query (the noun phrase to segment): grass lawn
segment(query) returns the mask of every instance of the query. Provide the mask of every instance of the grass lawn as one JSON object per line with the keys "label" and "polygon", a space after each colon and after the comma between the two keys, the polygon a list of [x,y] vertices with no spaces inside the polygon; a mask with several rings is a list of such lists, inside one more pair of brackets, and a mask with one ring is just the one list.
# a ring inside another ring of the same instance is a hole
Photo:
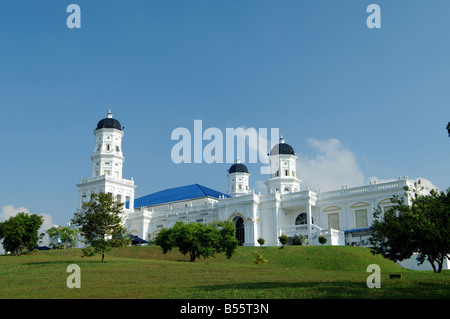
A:
{"label": "grass lawn", "polygon": [[[164,255],[157,246],[139,246],[116,249],[106,254],[104,264],[98,256],[83,259],[79,249],[56,251],[36,251],[23,256],[0,256],[0,298],[102,298],[121,298],[234,299],[262,299],[363,298],[450,298],[450,271],[445,271],[441,274],[406,270],[380,256],[373,256],[367,248],[355,247],[309,246],[287,246],[283,249],[276,247],[239,247],[235,255],[229,260],[222,255],[207,259],[198,259],[194,263],[188,262],[188,258],[174,251]],[[381,269],[381,289],[368,289],[366,283],[367,277],[371,274],[366,271],[368,264],[378,264]],[[81,269],[81,289],[69,289],[66,284],[67,277],[71,274],[65,271],[70,264],[78,264]],[[258,252],[269,260],[265,265],[259,266],[254,263],[253,252]],[[390,279],[389,274],[403,274],[401,279]]]}

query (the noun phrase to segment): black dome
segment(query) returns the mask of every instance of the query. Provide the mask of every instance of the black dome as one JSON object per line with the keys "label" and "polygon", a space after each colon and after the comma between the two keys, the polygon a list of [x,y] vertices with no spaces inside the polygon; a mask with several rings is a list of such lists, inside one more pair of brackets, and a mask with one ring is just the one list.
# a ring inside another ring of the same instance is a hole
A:
{"label": "black dome", "polygon": [[123,130],[119,121],[113,118],[104,118],[98,122],[97,127],[96,129],[109,128],[113,128],[119,130]]}
{"label": "black dome", "polygon": [[273,147],[271,151],[270,155],[275,155],[282,154],[295,155],[294,150],[290,145],[283,142],[281,142]]}
{"label": "black dome", "polygon": [[230,173],[237,173],[235,172],[242,173],[248,173],[248,169],[247,168],[244,164],[238,163],[234,164],[233,164],[228,171]]}

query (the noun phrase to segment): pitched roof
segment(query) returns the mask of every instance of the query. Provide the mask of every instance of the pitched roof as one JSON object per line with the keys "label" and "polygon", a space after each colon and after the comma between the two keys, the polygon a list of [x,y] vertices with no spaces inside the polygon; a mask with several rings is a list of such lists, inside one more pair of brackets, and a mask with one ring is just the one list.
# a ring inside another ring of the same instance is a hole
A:
{"label": "pitched roof", "polygon": [[134,200],[134,207],[136,208],[161,204],[185,200],[201,198],[208,197],[219,198],[219,196],[231,197],[226,194],[198,184],[193,184],[191,185],[183,186],[164,190],[141,197]]}

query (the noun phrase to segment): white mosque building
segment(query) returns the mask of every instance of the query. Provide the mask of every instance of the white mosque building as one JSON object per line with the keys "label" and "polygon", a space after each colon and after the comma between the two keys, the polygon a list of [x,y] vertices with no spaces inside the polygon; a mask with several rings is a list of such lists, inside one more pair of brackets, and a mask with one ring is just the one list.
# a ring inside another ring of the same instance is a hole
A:
{"label": "white mosque building", "polygon": [[122,149],[122,139],[124,135],[120,122],[109,112],[106,118],[100,120],[94,132],[95,138],[95,146],[92,156],[92,177],[83,179],[77,184],[80,210],[83,201],[88,200],[93,193],[105,192],[110,193],[119,201],[125,204],[124,213],[124,223],[130,233],[146,240],[152,240],[161,229],[173,226],[177,221],[210,223],[216,220],[230,220],[236,225],[236,236],[241,246],[258,246],[258,239],[263,238],[268,246],[280,245],[278,237],[284,234],[291,238],[300,234],[306,237],[309,245],[319,245],[318,238],[321,234],[327,238],[327,245],[358,245],[365,246],[369,244],[370,226],[373,220],[373,212],[378,206],[385,210],[392,205],[390,199],[394,195],[405,196],[404,187],[411,184],[406,177],[396,181],[324,192],[315,192],[308,189],[302,190],[298,172],[296,170],[296,158],[294,149],[281,138],[279,144],[275,145],[269,154],[270,165],[275,168],[266,182],[267,194],[257,194],[249,188],[250,174],[246,166],[238,161],[230,167],[227,174],[228,188],[225,193],[197,184],[163,190],[135,199],[135,184],[133,179],[125,179],[122,175],[124,160]]}

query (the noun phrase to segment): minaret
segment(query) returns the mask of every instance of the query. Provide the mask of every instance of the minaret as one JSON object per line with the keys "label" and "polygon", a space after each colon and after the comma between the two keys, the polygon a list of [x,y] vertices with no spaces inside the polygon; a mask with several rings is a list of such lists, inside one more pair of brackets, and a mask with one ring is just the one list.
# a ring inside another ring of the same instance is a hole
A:
{"label": "minaret", "polygon": [[110,109],[106,118],[101,120],[94,131],[95,139],[95,148],[91,157],[93,166],[92,171],[92,177],[96,177],[102,175],[108,175],[120,179],[122,178],[122,168],[125,160],[123,156],[121,144],[124,133],[119,121],[113,118],[111,111]]}
{"label": "minaret", "polygon": [[266,182],[269,193],[278,193],[282,194],[295,192],[299,192],[301,180],[298,179],[296,173],[296,161],[297,157],[295,156],[294,149],[288,144],[286,144],[284,138],[280,137],[280,143],[273,147],[269,156],[269,162],[271,170],[271,176]]}
{"label": "minaret", "polygon": [[89,201],[92,194],[97,193],[111,193],[116,200],[124,204],[124,213],[130,213],[134,211],[134,189],[136,188],[133,179],[127,180],[122,177],[123,165],[125,161],[122,151],[122,139],[124,135],[120,122],[114,119],[110,109],[106,118],[99,121],[94,131],[95,139],[95,147],[91,156],[92,166],[92,177],[83,179],[77,185],[79,193],[79,205],[78,209],[81,209],[83,201]]}
{"label": "minaret", "polygon": [[245,195],[250,193],[249,184],[249,177],[250,175],[246,166],[241,163],[239,159],[237,159],[236,163],[232,165],[228,171],[228,195],[235,197]]}

